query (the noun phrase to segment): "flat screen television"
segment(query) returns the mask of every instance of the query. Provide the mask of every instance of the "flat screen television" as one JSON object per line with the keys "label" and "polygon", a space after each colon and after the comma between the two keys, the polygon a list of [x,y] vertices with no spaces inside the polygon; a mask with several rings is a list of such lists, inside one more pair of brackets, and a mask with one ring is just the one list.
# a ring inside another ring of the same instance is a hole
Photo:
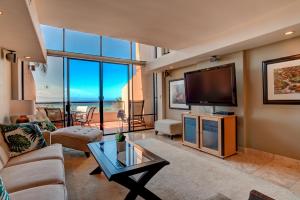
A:
{"label": "flat screen television", "polygon": [[236,86],[235,63],[209,68],[203,69],[196,71],[188,72],[184,74],[185,85],[186,105],[198,105],[221,106],[237,106]]}

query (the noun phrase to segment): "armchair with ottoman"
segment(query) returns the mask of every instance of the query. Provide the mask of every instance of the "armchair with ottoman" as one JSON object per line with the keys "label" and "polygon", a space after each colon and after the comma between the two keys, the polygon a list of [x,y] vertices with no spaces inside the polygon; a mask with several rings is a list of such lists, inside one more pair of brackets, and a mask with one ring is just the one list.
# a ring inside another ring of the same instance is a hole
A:
{"label": "armchair with ottoman", "polygon": [[[54,128],[43,129],[42,131],[46,140],[49,144],[53,144],[55,143],[62,144],[63,147],[65,147],[81,151],[83,151],[88,158],[90,156],[90,152],[87,146],[88,143],[92,142],[99,141],[102,139],[103,133],[101,130],[95,127],[73,126],[61,128],[57,129],[54,125]],[[41,112],[38,112],[34,115],[28,116],[30,122],[40,122],[44,121],[48,123],[50,121],[45,113]],[[11,121],[14,125],[17,117],[13,116],[11,117]]]}

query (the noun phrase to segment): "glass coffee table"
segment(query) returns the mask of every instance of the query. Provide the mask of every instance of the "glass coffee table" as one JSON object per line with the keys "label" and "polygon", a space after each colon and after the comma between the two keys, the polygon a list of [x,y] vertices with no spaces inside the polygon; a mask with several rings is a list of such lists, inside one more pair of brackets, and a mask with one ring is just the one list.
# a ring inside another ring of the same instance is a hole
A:
{"label": "glass coffee table", "polygon": [[[162,168],[170,163],[151,152],[138,145],[131,142],[126,141],[118,144],[115,140],[110,141],[106,141],[90,143],[88,145],[90,151],[98,163],[100,165],[90,173],[91,175],[98,174],[103,172],[109,181],[114,181],[122,185],[130,190],[125,199],[135,199],[139,195],[145,199],[161,199],[150,191],[144,187],[150,179]],[[133,175],[140,174],[138,179],[133,177]]]}

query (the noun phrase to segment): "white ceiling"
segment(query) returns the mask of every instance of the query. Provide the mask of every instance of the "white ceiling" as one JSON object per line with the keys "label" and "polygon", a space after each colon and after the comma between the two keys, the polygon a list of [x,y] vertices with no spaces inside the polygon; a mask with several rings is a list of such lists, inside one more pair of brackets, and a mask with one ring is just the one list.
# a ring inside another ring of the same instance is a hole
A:
{"label": "white ceiling", "polygon": [[36,2],[40,23],[87,32],[101,34],[136,41],[142,43],[174,49],[181,49],[200,44],[223,35],[229,31],[245,24],[249,24],[288,6],[298,0],[83,0],[37,0]]}
{"label": "white ceiling", "polygon": [[284,39],[281,32],[290,28],[297,30],[296,35],[300,33],[300,0],[294,0],[167,0],[38,0],[0,0],[0,10],[5,14],[0,17],[0,47],[15,50],[20,57],[31,56],[33,60],[45,62],[45,51],[39,26],[40,23],[55,26],[131,40],[151,45],[165,47],[175,50],[170,55],[164,56],[148,64],[149,68],[153,70],[168,66],[187,64],[198,61],[202,57],[217,53],[227,53],[231,51],[241,50]]}
{"label": "white ceiling", "polygon": [[35,10],[34,5],[29,4],[27,0],[0,0],[0,9],[3,13],[3,15],[0,15],[0,48],[3,48],[16,51],[17,55],[20,59],[24,59],[24,57],[29,56],[32,58],[26,60],[33,60],[41,62],[45,62],[46,54],[45,47],[44,49],[38,21]]}

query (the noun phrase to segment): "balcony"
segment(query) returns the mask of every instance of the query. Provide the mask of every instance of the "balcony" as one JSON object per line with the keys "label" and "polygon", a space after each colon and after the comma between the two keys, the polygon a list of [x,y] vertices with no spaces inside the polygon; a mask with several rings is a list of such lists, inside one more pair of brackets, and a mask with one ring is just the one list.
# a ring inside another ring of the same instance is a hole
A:
{"label": "balcony", "polygon": [[[153,114],[142,113],[138,114],[135,111],[135,115],[130,115],[124,101],[104,101],[103,106],[103,123],[101,127],[101,116],[99,106],[99,102],[71,102],[70,125],[78,126],[83,125],[83,126],[96,127],[103,130],[105,134],[112,134],[116,133],[121,130],[124,132],[128,132],[141,130],[150,129],[154,128],[154,123],[155,115]],[[44,103],[36,103],[36,109],[47,114],[45,110],[48,108],[56,108],[60,110],[61,116],[57,115],[53,118],[48,116],[58,128],[67,126],[68,119],[68,115],[64,108],[64,104],[60,102],[48,102]],[[96,107],[96,108],[92,115],[90,123],[82,123],[78,120],[87,118],[87,111],[92,107]],[[121,109],[125,111],[125,115],[123,119],[119,116],[118,118],[118,113]],[[83,111],[82,108],[87,108]]]}

